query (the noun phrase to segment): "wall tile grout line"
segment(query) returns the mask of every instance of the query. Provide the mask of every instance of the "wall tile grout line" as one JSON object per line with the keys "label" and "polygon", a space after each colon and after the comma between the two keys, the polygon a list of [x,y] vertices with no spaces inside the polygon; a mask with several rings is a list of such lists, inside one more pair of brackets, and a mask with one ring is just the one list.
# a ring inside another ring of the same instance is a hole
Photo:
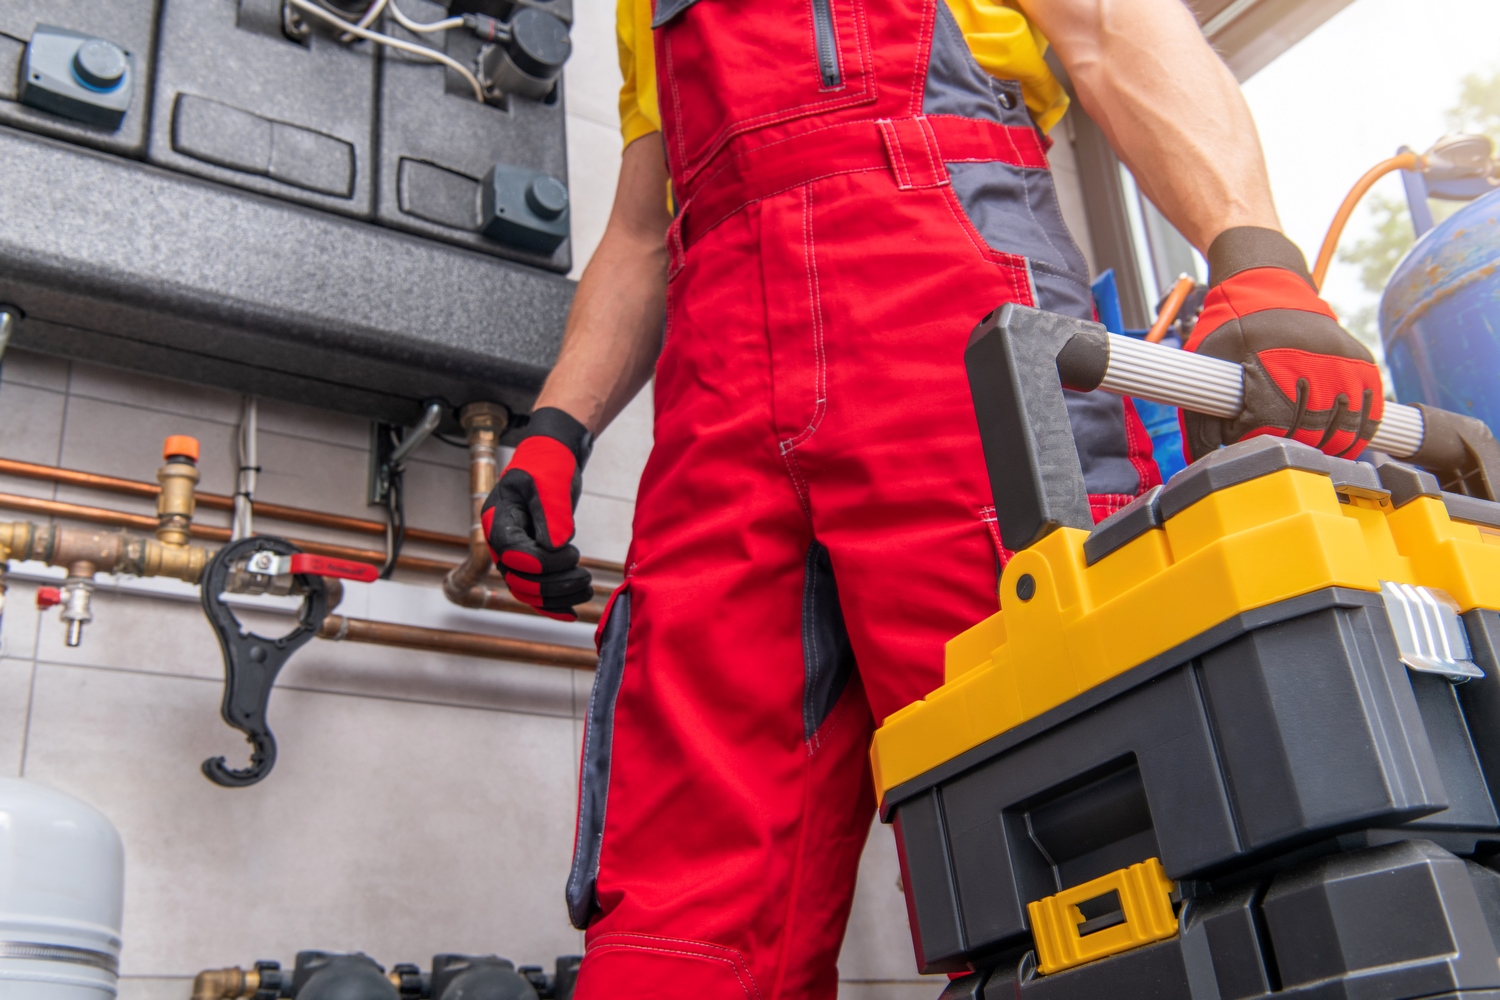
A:
{"label": "wall tile grout line", "polygon": [[69,393],[74,398],[116,407],[161,415],[199,423],[231,428],[238,427],[235,422],[227,421],[195,413],[185,413],[179,410],[167,409],[93,395],[83,392]]}
{"label": "wall tile grout line", "polygon": [[32,713],[35,701],[35,693],[38,668],[34,655],[30,663],[30,671],[27,692],[27,704],[21,742],[21,750],[17,773],[19,777],[25,777],[27,757],[29,747]]}
{"label": "wall tile grout line", "polygon": [[[391,704],[408,704],[547,719],[575,719],[574,711],[552,712],[521,708],[494,707],[439,700],[395,696],[343,690],[333,690],[299,684],[276,683],[272,691],[293,691],[333,698],[356,698]],[[112,674],[124,674],[211,684],[222,687],[223,679],[172,672],[47,660],[38,655],[33,657],[33,688],[36,671],[42,666],[93,671]]]}

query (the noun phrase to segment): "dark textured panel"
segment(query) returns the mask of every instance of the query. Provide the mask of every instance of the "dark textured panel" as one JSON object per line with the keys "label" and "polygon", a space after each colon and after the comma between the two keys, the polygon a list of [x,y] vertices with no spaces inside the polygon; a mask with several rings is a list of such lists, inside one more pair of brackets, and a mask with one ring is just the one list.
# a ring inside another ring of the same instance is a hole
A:
{"label": "dark textured panel", "polygon": [[[379,185],[375,213],[380,223],[563,273],[571,269],[571,240],[565,240],[553,254],[542,254],[486,238],[478,232],[477,206],[456,212],[451,197],[469,179],[477,196],[479,182],[498,162],[542,172],[568,183],[561,84],[548,102],[510,96],[503,107],[479,103],[466,83],[456,74],[436,63],[387,49],[382,54],[379,123]],[[468,31],[452,31],[422,39],[424,44],[437,38],[447,54],[466,66],[473,64],[480,42]],[[435,21],[445,15],[445,8],[425,0],[403,0],[402,12],[419,21]],[[436,184],[442,175],[424,171],[413,172],[402,160],[446,171],[448,185]],[[553,0],[552,12],[571,19],[571,0]],[[384,30],[409,41],[418,39],[388,20]]]}
{"label": "dark textured panel", "polygon": [[1170,877],[1179,878],[1236,856],[1240,850],[1197,686],[1189,668],[1183,666],[997,756],[993,761],[944,785],[941,797],[954,870],[960,886],[965,936],[975,951],[1021,945],[1027,933],[1026,904],[1065,887],[1154,856],[1160,858]]}
{"label": "dark textured panel", "polygon": [[1442,498],[1451,519],[1500,528],[1500,503],[1474,497],[1444,492]]}
{"label": "dark textured panel", "polygon": [[[0,4],[0,123],[63,138],[69,141],[128,155],[141,155],[145,148],[150,105],[158,0],[3,0]],[[17,82],[25,45],[38,24],[52,25],[109,40],[129,52],[134,65],[135,81],[130,107],[119,127],[113,130],[86,125],[17,103]]]}
{"label": "dark textured panel", "polygon": [[1493,802],[1500,802],[1500,613],[1490,610],[1476,609],[1462,615],[1475,663],[1486,675],[1459,686],[1456,693],[1465,715],[1475,750]]}
{"label": "dark textured panel", "polygon": [[1217,894],[1210,898],[1184,903],[1182,946],[1190,976],[1195,982],[1195,993],[1207,997],[1215,995],[1208,987],[1210,978],[1220,1000],[1247,1000],[1267,994],[1272,988],[1255,913],[1260,887],[1250,884]]}
{"label": "dark textured panel", "polygon": [[963,955],[966,949],[959,910],[958,892],[947,848],[948,837],[937,791],[932,791],[903,804],[896,817],[896,837],[902,880],[918,965],[924,973],[958,970],[964,968]]}
{"label": "dark textured panel", "polygon": [[1440,675],[1407,672],[1421,714],[1424,727],[1436,757],[1449,803],[1449,808],[1407,824],[1409,828],[1423,830],[1453,828],[1494,832],[1497,826],[1497,816],[1458,697],[1458,686]]}
{"label": "dark textured panel", "polygon": [[1202,657],[1202,684],[1240,834],[1249,850],[1263,849],[1294,838],[1427,815],[1449,804],[1404,667],[1395,657],[1394,643],[1381,611],[1363,608],[1332,609],[1256,630]]}
{"label": "dark textured panel", "polygon": [[1114,697],[1251,630],[1332,607],[1382,607],[1380,595],[1341,588],[1330,588],[1242,613],[1203,632],[1188,641],[1086,691],[1051,710],[1026,721],[938,765],[885,793],[880,806],[883,819],[904,799],[980,765],[1008,749],[1104,703]]}
{"label": "dark textured panel", "polygon": [[342,45],[327,27],[317,23],[303,44],[289,39],[280,30],[279,9],[264,0],[167,0],[162,13],[153,118],[148,156],[152,162],[235,186],[350,215],[370,218],[374,202],[374,124],[377,60],[369,43]]}
{"label": "dark textured panel", "polygon": [[1060,526],[1090,530],[1094,523],[1090,513],[1084,479],[1056,365],[1058,355],[1073,336],[1092,327],[1082,321],[1007,303],[982,319],[971,335],[964,359],[997,513],[998,524],[1005,546],[1018,552]]}
{"label": "dark textured panel", "polygon": [[[1212,453],[1173,476],[1163,489],[1159,501],[1162,519],[1169,519],[1214,492],[1285,469],[1295,469],[1330,476],[1336,461],[1316,449],[1290,439],[1259,436],[1240,441]],[[1368,477],[1376,488],[1379,483],[1372,468]]]}
{"label": "dark textured panel", "polygon": [[0,128],[0,159],[7,175],[0,193],[0,302],[14,303],[27,313],[14,341],[21,346],[403,422],[415,420],[421,399],[439,394],[455,404],[488,398],[526,409],[555,357],[574,284],[565,279],[457,248]]}
{"label": "dark textured panel", "polygon": [[1158,484],[1095,526],[1084,543],[1084,552],[1087,564],[1092,565],[1151,529],[1160,527],[1165,523],[1160,510],[1159,498],[1163,487]]}
{"label": "dark textured panel", "polygon": [[1200,1000],[1193,991],[1180,942],[1170,940],[1043,977],[1032,972],[1029,958],[1015,967],[997,971],[988,980],[984,989],[984,1000],[1138,1000]]}
{"label": "dark textured panel", "polygon": [[[1423,997],[1446,990],[1500,988],[1496,955],[1466,863],[1428,842],[1417,840],[1328,857],[1277,876],[1262,904],[1285,994],[1289,997],[1355,996],[1377,1000]],[[1324,980],[1349,977],[1346,988],[1333,992]]]}

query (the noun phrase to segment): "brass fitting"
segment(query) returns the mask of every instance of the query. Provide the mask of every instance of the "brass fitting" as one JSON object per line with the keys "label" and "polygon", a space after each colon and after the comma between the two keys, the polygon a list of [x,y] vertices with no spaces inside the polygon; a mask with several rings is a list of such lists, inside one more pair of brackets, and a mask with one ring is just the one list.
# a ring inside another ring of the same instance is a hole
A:
{"label": "brass fitting", "polygon": [[138,570],[129,570],[139,576],[160,576],[174,578],[195,584],[199,581],[214,550],[198,545],[165,544],[156,540],[133,535],[143,548]]}
{"label": "brass fitting", "polygon": [[139,576],[167,576],[193,583],[197,583],[214,551],[199,545],[169,545],[131,531],[106,531],[51,525],[40,525],[24,522],[0,522],[0,558],[39,561],[70,568],[79,563],[91,563],[95,571],[113,572]]}
{"label": "brass fitting", "polygon": [[258,970],[246,970],[236,967],[216,970],[204,970],[194,978],[192,1000],[233,1000],[254,995],[260,988],[260,975]]}
{"label": "brass fitting", "polygon": [[197,465],[199,454],[199,441],[189,436],[175,435],[167,438],[164,444],[163,456],[166,461],[157,471],[157,479],[161,487],[157,505],[158,526],[155,534],[159,541],[168,546],[185,546],[189,543],[191,523],[195,512],[195,489],[200,477]]}

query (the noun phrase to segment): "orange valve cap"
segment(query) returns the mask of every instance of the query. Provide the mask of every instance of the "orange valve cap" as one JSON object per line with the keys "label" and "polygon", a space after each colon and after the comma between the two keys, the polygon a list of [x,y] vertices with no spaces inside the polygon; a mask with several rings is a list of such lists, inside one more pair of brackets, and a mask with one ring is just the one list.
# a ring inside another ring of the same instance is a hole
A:
{"label": "orange valve cap", "polygon": [[166,438],[163,447],[163,459],[180,458],[185,458],[195,463],[199,460],[200,444],[196,438],[185,435],[173,435]]}

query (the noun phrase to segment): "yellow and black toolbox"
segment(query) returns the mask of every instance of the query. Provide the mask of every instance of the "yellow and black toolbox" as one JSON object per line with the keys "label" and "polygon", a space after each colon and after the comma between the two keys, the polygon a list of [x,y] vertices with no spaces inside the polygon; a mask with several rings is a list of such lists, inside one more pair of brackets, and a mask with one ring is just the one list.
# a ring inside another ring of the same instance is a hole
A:
{"label": "yellow and black toolbox", "polygon": [[[1005,543],[1017,551],[1000,576],[1000,611],[947,643],[945,685],[882,723],[871,750],[882,817],[895,825],[915,950],[923,971],[956,973],[946,1000],[1245,1000],[1270,996],[1328,1000],[1500,999],[1500,875],[1489,863],[1500,834],[1500,503],[1442,490],[1436,477],[1409,464],[1342,461],[1286,439],[1255,437],[1203,458],[1099,525],[1091,524],[1061,387],[1080,383],[1080,348],[1101,342],[1100,328],[1009,305],[976,329],[967,360]],[[1445,475],[1445,482],[1489,485],[1485,475]]]}

